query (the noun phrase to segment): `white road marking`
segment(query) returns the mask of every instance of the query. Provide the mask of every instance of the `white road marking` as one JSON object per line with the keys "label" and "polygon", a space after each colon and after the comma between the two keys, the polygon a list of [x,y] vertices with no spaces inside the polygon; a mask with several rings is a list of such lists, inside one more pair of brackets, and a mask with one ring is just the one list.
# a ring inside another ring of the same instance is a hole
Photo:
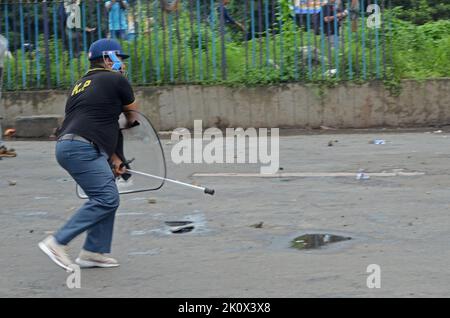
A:
{"label": "white road marking", "polygon": [[[277,178],[302,177],[306,178],[319,177],[356,177],[357,172],[292,172],[290,173],[264,174],[256,173],[194,173],[191,177],[246,177],[269,178]],[[373,177],[405,177],[420,176],[425,175],[425,172],[376,172],[372,173],[368,172],[364,172],[364,174]]]}

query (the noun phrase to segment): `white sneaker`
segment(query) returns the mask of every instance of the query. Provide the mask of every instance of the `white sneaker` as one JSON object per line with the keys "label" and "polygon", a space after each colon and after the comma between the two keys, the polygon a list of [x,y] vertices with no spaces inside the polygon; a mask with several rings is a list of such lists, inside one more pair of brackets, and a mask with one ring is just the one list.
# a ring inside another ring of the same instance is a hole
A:
{"label": "white sneaker", "polygon": [[82,268],[86,268],[99,267],[104,268],[117,267],[120,265],[116,259],[109,257],[105,256],[104,254],[91,252],[86,250],[82,249],[80,253],[78,258],[76,259],[76,263]]}
{"label": "white sneaker", "polygon": [[53,236],[49,236],[38,244],[39,248],[54,262],[59,266],[69,272],[73,272],[73,268],[69,267],[73,264],[67,253],[67,246],[58,244]]}

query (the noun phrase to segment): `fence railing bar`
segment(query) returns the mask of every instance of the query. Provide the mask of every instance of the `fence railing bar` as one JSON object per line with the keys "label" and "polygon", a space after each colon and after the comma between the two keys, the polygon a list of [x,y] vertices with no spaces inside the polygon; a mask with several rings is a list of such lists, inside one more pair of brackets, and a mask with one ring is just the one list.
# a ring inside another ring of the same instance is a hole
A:
{"label": "fence railing bar", "polygon": [[57,10],[56,3],[54,2],[52,3],[53,19],[54,44],[55,64],[55,74],[56,86],[60,86],[60,65],[59,60],[58,35],[58,31]]}
{"label": "fence railing bar", "polygon": [[252,51],[252,68],[255,68],[256,66],[256,47],[255,28],[255,14],[254,16],[255,10],[254,5],[254,1],[250,1],[251,21],[251,31]]}
{"label": "fence railing bar", "polygon": [[[189,70],[188,59],[189,55],[188,38],[189,35],[187,31],[188,29],[188,19],[184,18],[183,31],[183,42],[184,50],[183,59],[185,67],[185,82],[188,83],[189,81]],[[182,3],[183,8],[183,12],[187,11],[187,6],[186,1]],[[187,15],[185,12],[185,18]]]}
{"label": "fence railing bar", "polygon": [[[210,70],[209,51],[209,31],[208,33],[209,26],[206,22],[204,26],[205,34],[204,42],[205,44],[205,57],[206,75],[206,79],[209,80],[210,78]],[[203,0],[204,13],[203,11],[205,21],[207,20],[208,16],[208,9],[207,4],[208,0]]]}
{"label": "fence railing bar", "polygon": [[155,33],[155,37],[154,35],[155,41],[155,56],[156,76],[156,80],[159,82],[161,79],[160,61],[159,42],[159,34],[158,13],[158,5],[159,1],[155,1],[154,3],[153,14],[155,29],[154,27]]}
{"label": "fence railing bar", "polygon": [[203,82],[203,71],[202,50],[202,38],[201,19],[200,4],[200,0],[196,0],[196,12],[197,32],[197,39],[198,43],[197,50],[198,57],[199,75],[199,80]]}
{"label": "fence railing bar", "polygon": [[191,61],[192,67],[191,71],[192,73],[192,77],[195,81],[196,77],[196,66],[195,47],[193,39],[195,33],[194,30],[194,9],[193,0],[189,0],[189,14],[190,30],[190,34],[188,39],[191,52]]}
{"label": "fence railing bar", "polygon": [[277,20],[276,15],[277,6],[275,0],[271,0],[271,10],[269,10],[269,13],[271,17],[270,26],[271,31],[272,29],[272,53],[274,64],[274,68],[277,64],[277,44],[276,38],[277,30],[275,29],[279,28],[279,33],[281,36],[282,32],[282,31],[279,25],[280,24]]}
{"label": "fence railing bar", "polygon": [[179,7],[177,6],[175,11],[176,25],[177,49],[177,61],[178,65],[177,70],[177,78],[178,82],[182,82],[182,44],[180,30],[180,23],[179,18],[180,20],[180,14]]}
{"label": "fence railing bar", "polygon": [[220,28],[221,48],[221,70],[222,80],[226,80],[227,78],[227,69],[226,71],[227,63],[226,57],[225,36],[225,26],[224,9],[223,11],[224,4],[223,0],[219,0],[221,5],[220,16]]}
{"label": "fence railing bar", "polygon": [[170,82],[173,83],[175,82],[174,75],[174,59],[173,40],[173,29],[172,31],[173,25],[173,17],[172,13],[167,13],[168,21],[169,41],[168,39],[169,47],[169,68]]}
{"label": "fence railing bar", "polygon": [[385,0],[381,0],[381,23],[382,43],[382,57],[383,73],[383,77],[385,80],[387,75],[386,46],[386,41],[385,22],[385,16],[384,18],[385,12]]}
{"label": "fence railing bar", "polygon": [[[85,54],[88,50],[87,43],[87,35],[86,30],[87,26],[86,15],[86,2],[83,1],[81,6],[82,22],[82,33],[83,47],[83,51]],[[84,72],[87,72],[89,67],[88,64],[90,64],[85,62],[84,65]]]}
{"label": "fence railing bar", "polygon": [[361,28],[362,54],[362,72],[363,80],[366,80],[367,76],[366,54],[366,34],[365,25],[366,27],[365,18],[365,0],[361,0],[361,9],[360,7],[361,15]]}
{"label": "fence railing bar", "polygon": [[[350,18],[350,14],[349,17],[347,20],[348,30],[348,75],[350,80],[354,79],[353,78],[353,64],[352,55],[353,49],[352,28],[352,24],[349,18]],[[348,0],[347,3],[347,8],[350,9],[351,7],[351,5],[350,0]]]}
{"label": "fence railing bar", "polygon": [[265,26],[266,44],[266,66],[269,66],[270,62],[270,34],[269,17],[269,13],[268,0],[264,0],[264,22]]}
{"label": "fence railing bar", "polygon": [[[345,52],[346,46],[346,35],[345,30],[341,30],[343,31],[340,33],[339,32],[340,40],[340,46],[341,54],[342,58],[340,64],[341,62],[342,67],[341,68],[341,79],[348,79],[348,75],[346,72],[345,66],[346,64],[346,56]],[[340,4],[340,8],[341,12],[343,12],[345,8],[344,7],[344,1],[346,0],[342,0]]]}
{"label": "fence railing bar", "polygon": [[[294,44],[294,79],[297,80],[299,79],[299,70],[298,63],[299,65],[298,57],[299,53],[298,44],[298,38],[297,33],[301,32],[301,30],[297,31],[297,14],[294,12],[292,16],[293,18],[293,23],[291,29],[292,34],[293,32]],[[280,9],[280,15],[281,13],[281,7]]]}
{"label": "fence railing bar", "polygon": [[[321,79],[324,80],[325,76],[325,68],[326,70],[325,63],[325,55],[328,56],[325,51],[325,44],[324,25],[324,15],[323,10],[320,10],[319,14],[320,24],[320,30],[321,50]],[[321,6],[323,5],[322,0],[320,0],[320,4]]]}
{"label": "fence railing bar", "polygon": [[262,67],[263,65],[263,41],[262,32],[263,24],[262,20],[263,16],[262,4],[262,0],[258,0],[258,31],[259,51],[259,67]]}
{"label": "fence railing bar", "polygon": [[[278,24],[278,26],[280,30],[280,62],[279,69],[280,77],[284,75],[284,38],[283,33],[282,31],[284,26],[283,23],[282,19],[279,19]],[[275,57],[274,58],[274,66],[275,68],[277,64]]]}
{"label": "fence railing bar", "polygon": [[34,10],[34,22],[35,50],[35,55],[36,75],[36,85],[39,89],[40,85],[41,74],[40,65],[40,60],[39,39],[39,34],[38,5],[37,1],[33,4]]}
{"label": "fence railing bar", "polygon": [[[381,76],[380,71],[380,52],[379,33],[379,29],[377,25],[375,28],[375,43],[376,49],[376,78],[379,79],[380,79]],[[378,5],[378,0],[375,0],[374,3],[377,7]]]}
{"label": "fence railing bar", "polygon": [[25,89],[26,87],[26,72],[27,66],[26,68],[25,49],[24,44],[25,40],[24,35],[24,21],[23,6],[21,1],[19,4],[20,25],[20,33],[21,49],[22,75],[22,88]]}
{"label": "fence railing bar", "polygon": [[[216,46],[216,34],[217,36],[216,27],[216,17],[215,6],[215,2],[214,0],[210,0],[210,21],[211,35],[212,53],[211,51],[212,57],[213,76],[213,80],[217,80],[217,65]],[[247,66],[248,52],[248,45],[246,42],[246,64]],[[247,7],[247,2],[246,0],[245,7],[246,9]],[[246,13],[243,14],[246,15]]]}
{"label": "fence railing bar", "polygon": [[[9,22],[8,9],[8,5],[5,1],[4,8],[5,12],[4,16],[5,22],[5,35],[8,42],[9,46],[11,46],[11,43],[9,33]],[[10,89],[11,89],[11,64],[10,59],[7,59],[6,62],[7,68],[6,66],[7,74],[7,88]]]}
{"label": "fence railing bar", "polygon": [[312,68],[312,64],[311,39],[311,15],[309,11],[308,11],[306,15],[306,19],[307,19],[306,23],[307,27],[307,49],[308,69],[308,79],[311,80],[312,78],[312,72],[313,72]]}

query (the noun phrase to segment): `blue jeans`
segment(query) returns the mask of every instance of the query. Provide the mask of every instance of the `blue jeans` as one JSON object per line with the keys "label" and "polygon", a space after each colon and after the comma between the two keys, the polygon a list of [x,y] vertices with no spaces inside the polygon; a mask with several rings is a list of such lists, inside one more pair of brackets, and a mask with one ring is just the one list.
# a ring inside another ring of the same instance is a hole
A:
{"label": "blue jeans", "polygon": [[115,182],[115,178],[107,160],[108,158],[106,154],[97,150],[93,145],[85,142],[73,140],[57,141],[56,150],[56,158],[59,164],[68,172],[87,195],[89,199],[72,217],[55,235],[56,241],[60,244],[66,245],[77,236],[87,230],[87,237],[83,248],[88,251],[99,253],[110,253],[114,226],[115,213],[119,206],[119,193]]}

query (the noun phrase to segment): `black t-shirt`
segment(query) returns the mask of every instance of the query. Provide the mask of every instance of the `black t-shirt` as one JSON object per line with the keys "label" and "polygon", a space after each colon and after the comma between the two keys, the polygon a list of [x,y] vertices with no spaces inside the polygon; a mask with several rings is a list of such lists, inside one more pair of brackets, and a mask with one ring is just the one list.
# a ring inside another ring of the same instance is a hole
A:
{"label": "black t-shirt", "polygon": [[77,82],[69,93],[69,97],[66,104],[64,121],[58,135],[60,136],[71,133],[79,135],[95,143],[99,149],[107,153],[109,157],[115,152],[118,140],[119,132],[119,128],[118,119],[123,110],[123,106],[129,105],[134,102],[134,93],[128,81],[122,74],[104,69],[92,69]]}

